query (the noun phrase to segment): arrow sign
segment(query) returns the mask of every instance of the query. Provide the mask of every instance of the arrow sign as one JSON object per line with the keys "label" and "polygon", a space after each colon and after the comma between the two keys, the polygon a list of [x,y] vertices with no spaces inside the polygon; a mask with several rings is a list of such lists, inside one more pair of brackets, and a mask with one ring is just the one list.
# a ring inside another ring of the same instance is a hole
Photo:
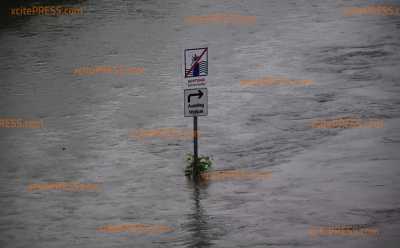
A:
{"label": "arrow sign", "polygon": [[198,96],[198,100],[199,99],[205,94],[200,90],[199,89],[197,94],[189,94],[188,99],[188,103],[190,103],[190,98],[193,96]]}
{"label": "arrow sign", "polygon": [[184,116],[186,117],[203,116],[207,116],[208,114],[208,92],[206,88],[202,88],[198,89],[188,89],[184,90]]}

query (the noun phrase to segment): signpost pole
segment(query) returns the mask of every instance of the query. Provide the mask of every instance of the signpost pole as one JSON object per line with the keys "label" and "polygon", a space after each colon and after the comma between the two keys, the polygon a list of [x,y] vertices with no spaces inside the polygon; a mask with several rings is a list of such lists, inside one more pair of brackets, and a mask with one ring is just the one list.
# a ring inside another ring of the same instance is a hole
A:
{"label": "signpost pole", "polygon": [[[197,86],[203,85],[206,83],[205,78],[200,78],[208,75],[208,47],[202,47],[204,48],[184,49],[184,79],[188,78],[188,87],[196,86],[195,88],[184,90],[184,117],[193,117],[193,140],[194,148],[192,166],[192,173],[193,179],[197,180],[200,175],[201,169],[198,156],[198,116],[208,116],[208,93],[207,88],[197,88]],[[189,84],[193,82],[204,82],[201,84]],[[192,80],[189,78],[195,78]]]}
{"label": "signpost pole", "polygon": [[193,168],[193,177],[196,178],[197,178],[200,172],[199,170],[198,163],[198,139],[197,116],[194,116],[193,119],[193,133],[194,151]]}

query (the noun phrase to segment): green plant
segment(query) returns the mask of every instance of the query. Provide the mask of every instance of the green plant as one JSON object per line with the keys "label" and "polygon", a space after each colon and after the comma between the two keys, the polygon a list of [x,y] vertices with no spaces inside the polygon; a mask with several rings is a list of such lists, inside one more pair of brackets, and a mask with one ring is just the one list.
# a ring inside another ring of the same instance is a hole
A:
{"label": "green plant", "polygon": [[[207,156],[200,155],[198,158],[198,164],[200,172],[204,172],[209,170],[211,168],[213,159]],[[194,157],[193,154],[189,153],[187,154],[186,155],[186,161],[187,165],[185,169],[185,174],[186,176],[190,176],[192,174],[193,170]]]}

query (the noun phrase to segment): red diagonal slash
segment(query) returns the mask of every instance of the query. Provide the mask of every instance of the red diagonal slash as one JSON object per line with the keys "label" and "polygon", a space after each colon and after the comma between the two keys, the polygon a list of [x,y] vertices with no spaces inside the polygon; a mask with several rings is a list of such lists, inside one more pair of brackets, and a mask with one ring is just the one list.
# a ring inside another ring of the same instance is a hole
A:
{"label": "red diagonal slash", "polygon": [[198,58],[193,64],[190,69],[187,73],[185,71],[185,77],[187,77],[190,72],[191,74],[191,72],[196,64],[197,63],[199,62],[202,57],[208,49],[209,48],[205,48],[203,52],[202,53]]}

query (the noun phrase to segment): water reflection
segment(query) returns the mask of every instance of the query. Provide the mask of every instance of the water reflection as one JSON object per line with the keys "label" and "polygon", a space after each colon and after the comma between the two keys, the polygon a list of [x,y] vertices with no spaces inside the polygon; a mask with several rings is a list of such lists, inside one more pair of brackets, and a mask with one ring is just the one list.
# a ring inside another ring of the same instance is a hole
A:
{"label": "water reflection", "polygon": [[193,213],[188,215],[189,222],[187,225],[187,229],[191,236],[188,242],[188,247],[197,248],[210,247],[211,244],[210,239],[210,232],[211,228],[207,220],[209,218],[202,205],[201,202],[202,199],[206,198],[206,193],[207,184],[205,184],[198,182],[189,181],[188,183],[190,188],[193,189],[193,197],[192,197],[194,204]]}

